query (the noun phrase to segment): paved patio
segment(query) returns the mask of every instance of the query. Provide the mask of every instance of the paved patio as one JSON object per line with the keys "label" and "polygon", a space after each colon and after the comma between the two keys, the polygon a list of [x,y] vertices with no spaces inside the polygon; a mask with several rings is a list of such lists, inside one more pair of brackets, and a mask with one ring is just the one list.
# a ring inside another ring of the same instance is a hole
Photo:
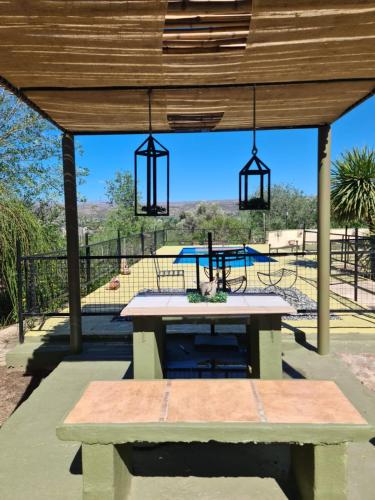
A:
{"label": "paved patio", "polygon": [[[56,424],[61,422],[91,380],[117,380],[129,374],[129,356],[126,350],[91,343],[85,345],[85,353],[81,356],[66,358],[19,409],[14,413],[0,431],[0,483],[2,487],[2,500],[78,500],[81,495],[81,479],[79,449],[78,444],[59,441],[55,433]],[[292,498],[293,489],[288,480],[288,448],[276,447],[271,453],[269,448],[240,450],[241,460],[238,464],[238,450],[231,448],[191,449],[183,455],[177,447],[162,446],[149,450],[139,450],[138,471],[143,474],[145,465],[157,475],[162,463],[169,463],[176,474],[185,476],[178,479],[182,498],[191,498],[192,491],[208,500],[220,497],[241,500],[251,491],[254,499],[265,499]],[[375,352],[375,342],[371,340],[359,342],[352,340],[333,340],[332,354],[323,357],[318,356],[309,342],[304,347],[285,337],[283,345],[284,377],[335,380],[346,395],[369,422],[375,424],[375,395],[363,385],[350,371],[345,363],[336,353],[342,352]],[[375,447],[370,443],[349,445],[349,500],[373,500],[373,464],[375,460]],[[167,499],[176,479],[157,477],[139,478],[135,484],[133,498],[153,498],[147,491],[151,483],[163,486]],[[225,480],[215,477],[189,477],[191,474],[205,476],[213,473],[213,463],[221,475],[244,474],[245,479],[234,477]],[[252,474],[262,474],[265,478],[251,477]],[[249,468],[244,470],[244,463],[252,464]]]}

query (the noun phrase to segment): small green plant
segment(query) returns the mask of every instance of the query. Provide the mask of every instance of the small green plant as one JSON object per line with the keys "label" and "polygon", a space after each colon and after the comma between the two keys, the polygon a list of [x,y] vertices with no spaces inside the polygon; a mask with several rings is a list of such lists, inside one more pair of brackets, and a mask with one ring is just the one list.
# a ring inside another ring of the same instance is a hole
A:
{"label": "small green plant", "polygon": [[225,303],[227,300],[227,293],[225,292],[220,291],[215,294],[215,295],[211,297],[207,296],[204,296],[196,292],[189,293],[187,296],[190,303],[199,303],[203,302],[220,303]]}

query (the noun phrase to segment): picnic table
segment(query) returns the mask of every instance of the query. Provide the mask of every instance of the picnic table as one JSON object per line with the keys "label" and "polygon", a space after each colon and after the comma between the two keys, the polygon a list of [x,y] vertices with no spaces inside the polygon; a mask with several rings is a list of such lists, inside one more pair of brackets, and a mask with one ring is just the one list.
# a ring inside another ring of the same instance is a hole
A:
{"label": "picnic table", "polygon": [[207,321],[240,322],[246,324],[247,343],[249,351],[249,363],[251,367],[251,374],[252,378],[275,379],[282,379],[281,338],[281,316],[289,314],[296,314],[296,310],[282,298],[273,294],[228,295],[227,303],[190,303],[186,295],[150,294],[136,295],[121,312],[121,316],[131,317],[133,321],[133,370],[135,379],[156,379],[164,377],[165,346],[165,321],[172,318],[186,322],[198,322]]}

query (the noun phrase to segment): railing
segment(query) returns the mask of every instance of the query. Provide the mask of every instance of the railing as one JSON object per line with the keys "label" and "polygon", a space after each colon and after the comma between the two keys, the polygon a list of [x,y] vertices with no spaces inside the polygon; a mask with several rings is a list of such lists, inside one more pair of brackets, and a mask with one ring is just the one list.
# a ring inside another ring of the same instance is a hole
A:
{"label": "railing", "polygon": [[[107,315],[116,316],[135,295],[143,291],[177,293],[198,290],[202,282],[208,282],[211,275],[218,278],[218,288],[234,293],[276,292],[297,308],[299,314],[315,316],[317,309],[317,254],[312,252],[258,253],[247,247],[246,254],[241,251],[215,251],[211,254],[172,254],[164,255],[116,253],[109,255],[95,255],[91,246],[90,254],[82,253],[80,259],[82,315]],[[69,316],[68,299],[67,260],[64,255],[24,256],[19,259],[20,320],[28,317]],[[375,282],[364,273],[355,272],[355,265],[348,263],[346,273],[342,272],[342,266],[337,271],[337,264],[342,262],[342,252],[332,251],[332,262],[330,307],[333,314],[346,311],[367,312],[375,309]],[[347,250],[345,257],[346,261],[355,263],[359,254]]]}
{"label": "railing", "polygon": [[259,229],[251,229],[243,227],[229,228],[223,228],[219,229],[197,228],[189,230],[182,228],[165,229],[165,243],[171,245],[203,245],[207,244],[207,235],[209,231],[212,235],[213,241],[216,244],[240,244],[263,243],[265,242],[265,235],[263,231]]}

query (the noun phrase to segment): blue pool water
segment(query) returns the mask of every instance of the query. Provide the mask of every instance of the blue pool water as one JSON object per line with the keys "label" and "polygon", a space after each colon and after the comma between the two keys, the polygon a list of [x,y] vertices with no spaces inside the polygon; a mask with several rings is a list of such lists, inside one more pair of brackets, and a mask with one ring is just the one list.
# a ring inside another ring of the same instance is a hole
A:
{"label": "blue pool water", "polygon": [[[195,264],[196,260],[194,256],[199,255],[204,256],[199,259],[199,265],[207,267],[209,266],[208,252],[208,248],[190,247],[184,247],[174,262],[176,264]],[[246,266],[252,266],[256,262],[276,262],[273,258],[267,256],[260,253],[254,249],[246,245],[245,250],[249,254],[246,258]],[[241,255],[237,260],[234,256],[226,257],[226,265],[233,267],[244,267],[244,259]],[[221,255],[220,249],[214,249],[215,253]],[[219,267],[221,267],[221,259],[219,256]],[[229,246],[226,250],[232,249]],[[214,267],[216,265],[214,259]]]}

